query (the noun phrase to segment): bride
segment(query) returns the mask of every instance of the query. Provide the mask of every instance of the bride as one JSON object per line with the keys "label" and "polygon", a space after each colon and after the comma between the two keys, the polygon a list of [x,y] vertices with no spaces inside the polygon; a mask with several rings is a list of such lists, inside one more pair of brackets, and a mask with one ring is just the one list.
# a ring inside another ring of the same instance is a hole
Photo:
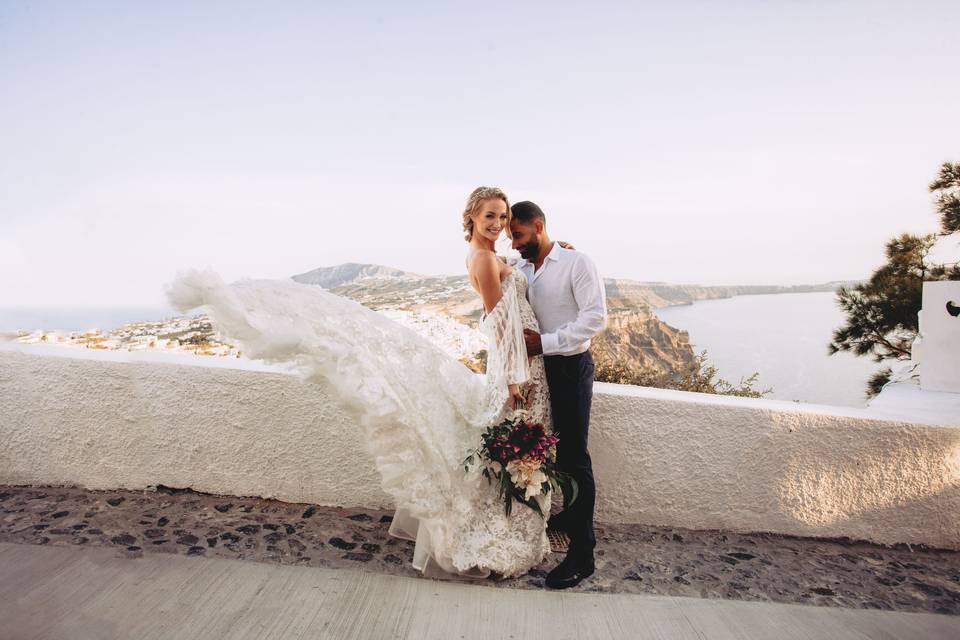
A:
{"label": "bride", "polygon": [[[245,278],[228,285],[211,269],[181,271],[165,291],[172,306],[182,312],[204,305],[215,331],[256,360],[292,363],[305,380],[326,384],[356,414],[385,491],[397,505],[389,533],[415,542],[413,565],[426,576],[484,578],[493,574],[505,577],[520,576],[542,561],[550,550],[545,518],[522,504],[506,515],[498,490],[477,471],[464,472],[463,459],[477,446],[484,427],[504,420],[521,401],[533,420],[551,429],[550,404],[542,356],[527,358],[522,329],[538,330],[536,317],[526,298],[527,278],[495,253],[495,243],[502,232],[509,234],[510,208],[506,195],[498,188],[480,187],[470,194],[463,215],[463,226],[469,247],[466,262],[470,282],[482,300],[484,312],[479,326],[489,342],[486,378],[478,376],[424,338],[376,312],[315,286],[288,280],[257,280]],[[550,513],[551,494],[538,497],[542,513]]]}

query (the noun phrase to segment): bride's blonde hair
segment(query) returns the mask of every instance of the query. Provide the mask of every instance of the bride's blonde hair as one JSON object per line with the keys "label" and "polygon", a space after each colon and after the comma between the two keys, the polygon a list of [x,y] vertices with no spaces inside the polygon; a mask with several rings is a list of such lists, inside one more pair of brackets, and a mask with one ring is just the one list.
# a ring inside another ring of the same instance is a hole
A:
{"label": "bride's blonde hair", "polygon": [[465,234],[465,240],[469,242],[471,240],[474,228],[474,223],[473,216],[478,213],[484,201],[491,199],[502,199],[506,205],[507,211],[507,224],[505,231],[507,237],[511,237],[509,224],[511,219],[510,204],[506,195],[502,190],[496,187],[488,187],[482,186],[475,189],[468,198],[463,214],[463,227]]}

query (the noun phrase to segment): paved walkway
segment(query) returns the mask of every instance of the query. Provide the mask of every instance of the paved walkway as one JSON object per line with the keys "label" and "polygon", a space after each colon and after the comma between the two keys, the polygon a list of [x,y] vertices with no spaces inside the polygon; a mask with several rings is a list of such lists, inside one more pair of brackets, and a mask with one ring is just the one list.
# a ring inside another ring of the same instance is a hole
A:
{"label": "paved walkway", "polygon": [[[62,487],[0,487],[0,542],[71,547],[109,547],[131,557],[159,554],[211,557],[334,569],[361,570],[405,577],[419,577],[410,564],[414,544],[388,535],[390,512],[338,508],[165,489],[157,492],[119,490],[95,491]],[[752,601],[924,613],[960,614],[960,552],[905,547],[890,548],[860,542],[818,540],[780,536],[603,523],[598,525],[597,572],[574,591]],[[556,553],[521,577],[485,583],[503,589],[542,590],[546,573],[561,559]]]}
{"label": "paved walkway", "polygon": [[119,549],[0,543],[0,635],[7,640],[64,639],[255,638],[414,638],[484,638],[632,638],[741,638],[830,638],[960,638],[960,617],[953,616],[626,594],[597,594],[505,589],[385,575],[380,573],[165,554],[148,554],[138,558],[123,557]]}

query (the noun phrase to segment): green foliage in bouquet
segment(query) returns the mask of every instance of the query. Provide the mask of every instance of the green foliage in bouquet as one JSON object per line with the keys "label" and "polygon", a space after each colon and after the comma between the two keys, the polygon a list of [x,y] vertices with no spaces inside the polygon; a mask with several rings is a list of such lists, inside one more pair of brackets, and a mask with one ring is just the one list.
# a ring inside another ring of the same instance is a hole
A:
{"label": "green foliage in bouquet", "polygon": [[497,483],[500,497],[504,502],[506,516],[511,515],[514,500],[524,504],[545,518],[537,498],[551,490],[562,491],[565,496],[570,496],[569,504],[575,500],[578,492],[576,481],[569,474],[556,470],[556,445],[560,439],[554,434],[547,434],[543,424],[529,422],[529,413],[521,408],[514,412],[513,416],[487,428],[481,436],[481,445],[464,459],[464,470],[468,472],[478,464],[482,465],[482,474],[490,484]]}

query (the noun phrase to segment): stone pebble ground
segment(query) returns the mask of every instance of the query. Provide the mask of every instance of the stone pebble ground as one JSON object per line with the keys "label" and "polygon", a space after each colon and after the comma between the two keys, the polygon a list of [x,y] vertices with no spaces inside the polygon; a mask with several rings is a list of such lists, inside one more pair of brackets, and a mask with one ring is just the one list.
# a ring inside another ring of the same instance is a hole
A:
{"label": "stone pebble ground", "polygon": [[[329,507],[264,499],[216,495],[162,486],[143,491],[0,485],[0,541],[27,544],[113,546],[119,555],[136,558],[144,553],[170,553],[333,568],[349,568],[412,577],[420,576],[410,565],[414,544],[388,535],[391,512]],[[597,526],[596,573],[573,590],[588,592],[619,592],[903,611],[960,614],[960,552],[905,546],[886,547],[862,542],[801,538],[769,534],[750,534],[603,523]],[[499,588],[540,589],[549,570],[563,557],[555,552],[524,576],[510,579],[485,579],[478,583]]]}

